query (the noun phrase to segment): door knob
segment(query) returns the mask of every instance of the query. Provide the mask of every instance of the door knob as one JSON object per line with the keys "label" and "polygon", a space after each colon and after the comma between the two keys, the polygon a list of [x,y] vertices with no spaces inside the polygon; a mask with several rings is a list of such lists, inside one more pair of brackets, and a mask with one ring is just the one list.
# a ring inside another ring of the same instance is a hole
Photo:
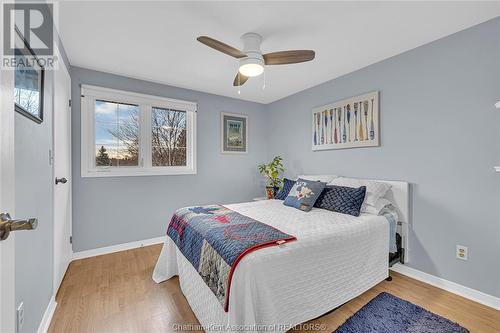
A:
{"label": "door knob", "polygon": [[11,231],[24,230],[32,230],[37,228],[38,222],[37,218],[32,218],[24,220],[15,220],[11,219],[10,214],[6,213],[2,213],[0,216],[0,241],[7,239]]}
{"label": "door knob", "polygon": [[63,177],[64,178],[57,178],[56,176],[55,181],[55,183],[56,185],[60,183],[61,183],[65,184],[67,181],[67,179]]}

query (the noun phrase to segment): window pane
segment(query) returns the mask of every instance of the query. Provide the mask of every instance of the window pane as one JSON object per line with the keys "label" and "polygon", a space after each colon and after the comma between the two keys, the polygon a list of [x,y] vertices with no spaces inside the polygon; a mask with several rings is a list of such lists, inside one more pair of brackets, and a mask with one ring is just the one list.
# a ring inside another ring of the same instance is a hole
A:
{"label": "window pane", "polygon": [[139,106],[105,101],[100,100],[96,100],[95,105],[95,126],[96,158],[96,166],[138,166],[139,148]]}
{"label": "window pane", "polygon": [[186,137],[187,136],[186,125],[187,115],[185,111],[181,111],[154,107],[152,109],[152,166],[187,166],[187,160]]}
{"label": "window pane", "polygon": [[119,166],[138,166],[139,148],[139,108],[135,105],[131,105],[119,104],[118,111],[118,136],[119,140],[118,145]]}
{"label": "window pane", "polygon": [[34,116],[39,117],[40,115],[40,100],[41,78],[41,73],[30,66],[26,66],[24,67],[17,67],[15,71],[15,87],[14,89],[15,103]]}

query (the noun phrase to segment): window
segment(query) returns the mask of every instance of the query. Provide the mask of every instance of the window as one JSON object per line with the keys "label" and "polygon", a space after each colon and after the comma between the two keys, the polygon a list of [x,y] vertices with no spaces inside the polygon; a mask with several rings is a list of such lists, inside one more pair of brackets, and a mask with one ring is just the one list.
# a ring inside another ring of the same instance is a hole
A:
{"label": "window", "polygon": [[196,173],[195,144],[196,114],[196,103],[164,98],[90,86],[82,86],[82,107],[81,111],[82,129],[82,177],[125,176],[192,174]]}

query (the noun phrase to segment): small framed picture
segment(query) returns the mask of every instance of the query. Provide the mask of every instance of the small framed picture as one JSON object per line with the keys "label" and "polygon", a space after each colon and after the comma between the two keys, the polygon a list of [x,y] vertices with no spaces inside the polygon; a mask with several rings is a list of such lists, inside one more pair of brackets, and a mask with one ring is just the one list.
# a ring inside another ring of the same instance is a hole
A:
{"label": "small framed picture", "polygon": [[245,115],[221,112],[221,153],[236,154],[247,153],[248,145],[248,117]]}
{"label": "small framed picture", "polygon": [[15,110],[19,113],[39,124],[43,122],[43,106],[44,84],[44,69],[39,63],[38,59],[29,45],[16,27],[15,42],[16,48],[15,52],[16,60],[19,65],[15,68],[15,79],[14,96]]}

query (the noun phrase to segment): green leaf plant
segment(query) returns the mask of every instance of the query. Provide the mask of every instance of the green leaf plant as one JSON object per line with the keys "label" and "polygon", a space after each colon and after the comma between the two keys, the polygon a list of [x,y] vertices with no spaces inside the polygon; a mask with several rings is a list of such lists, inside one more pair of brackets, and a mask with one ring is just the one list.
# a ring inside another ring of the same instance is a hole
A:
{"label": "green leaf plant", "polygon": [[283,158],[280,156],[275,156],[272,161],[267,164],[262,164],[258,166],[259,172],[267,178],[267,187],[272,187],[272,188],[276,187],[280,188],[284,180],[280,178],[281,174],[285,171],[283,164]]}

